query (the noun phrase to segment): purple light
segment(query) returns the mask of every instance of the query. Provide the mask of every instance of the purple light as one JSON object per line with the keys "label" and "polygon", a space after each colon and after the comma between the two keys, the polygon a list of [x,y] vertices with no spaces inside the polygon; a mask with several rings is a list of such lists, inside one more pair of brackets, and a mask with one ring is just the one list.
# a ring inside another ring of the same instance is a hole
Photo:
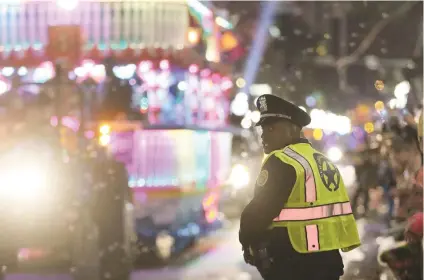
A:
{"label": "purple light", "polygon": [[67,127],[71,129],[75,132],[78,131],[79,127],[79,122],[76,118],[68,117],[63,117],[62,120],[62,124]]}
{"label": "purple light", "polygon": [[316,104],[316,99],[312,96],[308,96],[306,99],[306,105],[310,107],[314,107]]}
{"label": "purple light", "polygon": [[279,1],[266,1],[260,15],[260,17],[255,33],[255,39],[250,49],[243,76],[246,82],[246,83],[242,90],[250,88],[251,84],[255,81],[258,70],[259,65],[263,55],[269,32],[269,26],[273,23],[275,14],[278,9]]}
{"label": "purple light", "polygon": [[84,136],[88,139],[92,139],[96,136],[95,135],[94,131],[85,131]]}
{"label": "purple light", "polygon": [[203,77],[207,77],[211,74],[211,70],[207,69],[203,69],[200,74],[202,78]]}
{"label": "purple light", "polygon": [[225,91],[231,88],[232,88],[233,84],[231,80],[229,78],[225,77],[222,79],[221,88],[224,92]]}
{"label": "purple light", "polygon": [[353,130],[353,133],[352,134],[354,138],[359,140],[362,139],[362,138],[364,134],[363,130],[361,128],[357,127],[356,126]]}
{"label": "purple light", "polygon": [[[62,125],[71,129],[76,132],[79,128],[79,121],[75,118],[67,116],[66,116],[62,118]],[[58,125],[58,120],[57,116],[52,116],[50,120],[50,124],[55,127]]]}

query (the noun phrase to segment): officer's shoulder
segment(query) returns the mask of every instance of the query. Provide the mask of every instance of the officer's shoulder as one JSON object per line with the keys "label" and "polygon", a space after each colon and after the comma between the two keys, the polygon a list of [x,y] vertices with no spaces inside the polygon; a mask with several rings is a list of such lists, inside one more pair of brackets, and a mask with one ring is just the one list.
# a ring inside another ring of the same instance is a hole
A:
{"label": "officer's shoulder", "polygon": [[294,168],[290,165],[283,161],[279,159],[277,155],[274,153],[270,155],[269,156],[264,164],[262,169],[264,169],[272,172],[273,171],[283,174],[285,174],[287,172],[291,172],[291,171],[295,172]]}

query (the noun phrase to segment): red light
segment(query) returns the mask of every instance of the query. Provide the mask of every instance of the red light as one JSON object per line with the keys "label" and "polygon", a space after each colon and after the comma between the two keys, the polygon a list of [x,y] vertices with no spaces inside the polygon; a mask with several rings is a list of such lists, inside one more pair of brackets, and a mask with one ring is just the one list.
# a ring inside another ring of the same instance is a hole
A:
{"label": "red light", "polygon": [[40,249],[26,248],[22,248],[21,250],[20,248],[18,255],[18,259],[23,260],[27,260],[43,258],[43,257],[47,256],[49,252],[46,250]]}
{"label": "red light", "polygon": [[219,82],[220,78],[221,78],[220,75],[215,73],[215,74],[212,75],[212,81],[215,83]]}

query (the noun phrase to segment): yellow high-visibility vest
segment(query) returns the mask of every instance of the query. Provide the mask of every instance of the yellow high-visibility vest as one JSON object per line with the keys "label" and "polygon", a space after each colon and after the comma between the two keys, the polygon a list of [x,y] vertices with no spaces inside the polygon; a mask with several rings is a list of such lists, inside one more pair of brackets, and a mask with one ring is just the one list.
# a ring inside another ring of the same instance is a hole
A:
{"label": "yellow high-visibility vest", "polygon": [[271,228],[280,227],[287,227],[292,247],[299,253],[308,253],[340,249],[345,252],[360,246],[360,239],[347,192],[343,180],[337,167],[322,154],[314,149],[307,143],[298,143],[273,152],[268,157],[274,155],[282,161],[294,167],[297,175],[296,181],[288,200],[279,215],[272,223]]}

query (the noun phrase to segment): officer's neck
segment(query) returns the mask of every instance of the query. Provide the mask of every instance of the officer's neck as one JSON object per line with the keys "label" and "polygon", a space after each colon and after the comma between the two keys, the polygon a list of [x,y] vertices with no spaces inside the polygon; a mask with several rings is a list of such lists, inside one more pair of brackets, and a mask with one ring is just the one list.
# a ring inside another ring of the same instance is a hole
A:
{"label": "officer's neck", "polygon": [[282,149],[290,145],[295,144],[301,142],[302,142],[300,135],[299,137],[292,137],[283,142],[282,145],[281,149]]}

